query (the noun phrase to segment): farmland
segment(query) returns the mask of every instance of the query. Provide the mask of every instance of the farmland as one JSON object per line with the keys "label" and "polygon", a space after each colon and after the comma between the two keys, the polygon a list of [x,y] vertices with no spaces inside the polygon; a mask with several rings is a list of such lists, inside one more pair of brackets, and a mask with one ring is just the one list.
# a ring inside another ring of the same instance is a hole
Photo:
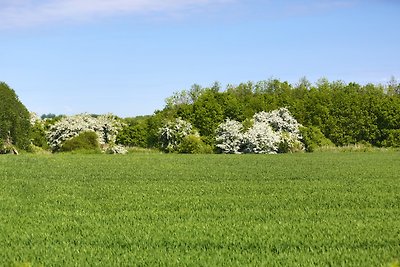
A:
{"label": "farmland", "polygon": [[17,266],[21,264],[36,266],[94,266],[138,265],[249,266],[386,266],[400,258],[400,154],[396,152],[371,152],[367,153],[329,153],[262,155],[199,155],[155,154],[103,155],[68,154],[0,156],[0,266]]}

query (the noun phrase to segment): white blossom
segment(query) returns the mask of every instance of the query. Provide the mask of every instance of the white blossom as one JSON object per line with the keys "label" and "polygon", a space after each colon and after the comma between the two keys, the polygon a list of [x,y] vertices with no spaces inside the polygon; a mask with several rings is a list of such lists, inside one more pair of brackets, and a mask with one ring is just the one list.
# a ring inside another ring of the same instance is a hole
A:
{"label": "white blossom", "polygon": [[223,153],[253,153],[272,154],[280,152],[291,152],[297,150],[303,150],[304,146],[301,142],[301,136],[299,128],[301,126],[285,107],[269,112],[264,111],[257,113],[253,116],[253,124],[246,133],[242,133],[242,124],[238,122],[229,120],[219,125],[216,134],[217,147],[221,149]]}
{"label": "white blossom", "polygon": [[197,131],[194,131],[192,126],[190,122],[185,121],[180,118],[178,118],[173,121],[166,123],[163,127],[159,128],[159,136],[162,149],[169,152],[177,151],[181,143],[185,137],[191,134],[198,135]]}
{"label": "white blossom", "polygon": [[82,132],[91,131],[95,132],[99,138],[99,142],[101,145],[110,144],[114,144],[118,130],[123,126],[120,122],[116,120],[114,116],[110,114],[95,117],[88,114],[79,114],[77,115],[64,117],[59,121],[52,125],[47,133],[47,137],[49,142],[50,147],[54,150],[58,150],[62,146],[65,141],[77,136]]}
{"label": "white blossom", "polygon": [[243,140],[243,132],[242,134],[243,127],[241,123],[234,120],[230,120],[229,117],[225,122],[219,125],[216,131],[216,136],[217,146],[223,153],[236,154],[240,154],[240,151]]}
{"label": "white blossom", "polygon": [[278,152],[280,137],[279,133],[275,132],[270,125],[264,122],[255,121],[253,126],[245,133],[243,137],[244,151],[245,153],[266,154],[274,154]]}
{"label": "white blossom", "polygon": [[254,120],[260,122],[268,123],[274,130],[274,131],[282,133],[282,132],[286,132],[299,138],[300,137],[300,133],[299,129],[301,126],[294,117],[293,118],[287,108],[279,108],[281,109],[274,110],[270,112],[260,112],[254,115]]}

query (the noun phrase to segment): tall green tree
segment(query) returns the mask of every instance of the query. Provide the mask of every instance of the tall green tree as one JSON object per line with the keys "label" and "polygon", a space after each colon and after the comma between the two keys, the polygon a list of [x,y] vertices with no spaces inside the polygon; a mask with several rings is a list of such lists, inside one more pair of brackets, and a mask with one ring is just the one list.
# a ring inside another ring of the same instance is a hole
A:
{"label": "tall green tree", "polygon": [[220,123],[224,121],[224,111],[221,105],[220,93],[219,93],[214,90],[208,90],[200,96],[198,100],[193,104],[193,124],[200,134],[204,139],[207,144],[213,144],[215,137],[215,131]]}
{"label": "tall green tree", "polygon": [[26,149],[30,143],[30,131],[31,127],[30,122],[30,116],[29,112],[26,108],[20,101],[14,90],[9,87],[6,83],[0,81],[0,138],[3,144],[5,143],[9,143],[17,147],[22,149]]}

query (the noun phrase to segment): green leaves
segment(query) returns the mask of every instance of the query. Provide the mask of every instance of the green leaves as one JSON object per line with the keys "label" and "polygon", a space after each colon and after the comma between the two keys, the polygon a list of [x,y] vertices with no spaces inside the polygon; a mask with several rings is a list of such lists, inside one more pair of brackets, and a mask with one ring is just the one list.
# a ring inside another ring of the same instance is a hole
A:
{"label": "green leaves", "polygon": [[98,139],[99,138],[97,134],[93,131],[87,131],[81,133],[74,137],[65,141],[63,145],[60,150],[62,152],[74,151],[79,150],[84,150],[95,151],[100,152],[100,145]]}
{"label": "green leaves", "polygon": [[[400,98],[398,94],[393,93],[394,82],[388,86],[368,84],[364,86],[356,83],[346,83],[339,81],[330,82],[326,79],[321,79],[314,85],[302,77],[297,85],[293,86],[287,82],[282,82],[276,79],[272,79],[255,83],[249,82],[236,85],[228,85],[225,91],[206,88],[195,98],[191,98],[190,101],[174,101],[175,105],[170,105],[160,113],[170,120],[169,116],[181,117],[191,122],[194,127],[198,129],[202,138],[209,144],[214,145],[216,127],[227,118],[241,122],[250,119],[255,113],[287,107],[297,121],[307,127],[316,127],[320,129],[322,134],[336,145],[341,146],[358,143],[368,143],[374,146],[391,146],[395,137],[386,133],[400,129]],[[180,99],[188,96],[188,91]]]}
{"label": "green leaves", "polygon": [[0,137],[3,141],[3,143],[7,143],[7,145],[14,145],[18,147],[23,149],[27,149],[30,142],[30,116],[28,111],[24,105],[20,102],[14,90],[9,87],[6,83],[0,82]]}

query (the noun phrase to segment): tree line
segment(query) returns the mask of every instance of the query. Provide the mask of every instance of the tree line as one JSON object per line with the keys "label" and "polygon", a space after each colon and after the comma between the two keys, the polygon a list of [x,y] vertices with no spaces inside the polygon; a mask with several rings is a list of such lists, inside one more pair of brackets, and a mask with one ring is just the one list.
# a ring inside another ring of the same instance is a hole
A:
{"label": "tree line", "polygon": [[[217,82],[206,88],[195,84],[189,89],[175,92],[172,96],[166,99],[165,107],[151,115],[128,118],[118,118],[122,125],[115,139],[115,143],[119,145],[149,148],[163,148],[160,139],[160,130],[168,123],[178,118],[191,124],[198,133],[201,143],[211,149],[216,149],[216,132],[219,126],[228,119],[240,122],[244,128],[251,125],[254,114],[261,112],[269,112],[285,107],[295,119],[302,125],[301,132],[306,141],[317,145],[331,143],[337,146],[361,143],[379,147],[400,147],[400,85],[394,78],[386,85],[347,83],[322,79],[313,84],[303,77],[296,85],[277,79],[272,79],[256,82],[247,82],[236,85],[228,85],[224,88]],[[6,83],[0,83],[0,147],[4,151],[4,147],[12,145],[18,148],[28,150],[31,145],[48,149],[47,133],[52,126],[64,116],[43,115],[40,123],[32,122],[28,111],[18,98],[14,91]]]}
{"label": "tree line", "polygon": [[148,147],[157,147],[158,137],[157,129],[166,122],[178,117],[189,122],[198,130],[203,141],[209,145],[215,145],[216,128],[228,118],[245,124],[250,122],[254,114],[263,111],[269,112],[283,107],[287,108],[296,120],[304,126],[303,132],[313,135],[321,134],[337,146],[343,146],[351,144],[366,143],[380,147],[400,147],[400,85],[392,80],[388,85],[383,85],[348,83],[337,81],[330,82],[326,79],[321,79],[312,85],[307,79],[303,78],[295,85],[275,79],[263,81],[242,83],[238,85],[229,85],[223,90],[218,82],[209,87],[202,87],[195,84],[190,89],[177,92],[167,99],[165,108],[151,116],[124,119],[128,125],[117,138],[121,144]]}

